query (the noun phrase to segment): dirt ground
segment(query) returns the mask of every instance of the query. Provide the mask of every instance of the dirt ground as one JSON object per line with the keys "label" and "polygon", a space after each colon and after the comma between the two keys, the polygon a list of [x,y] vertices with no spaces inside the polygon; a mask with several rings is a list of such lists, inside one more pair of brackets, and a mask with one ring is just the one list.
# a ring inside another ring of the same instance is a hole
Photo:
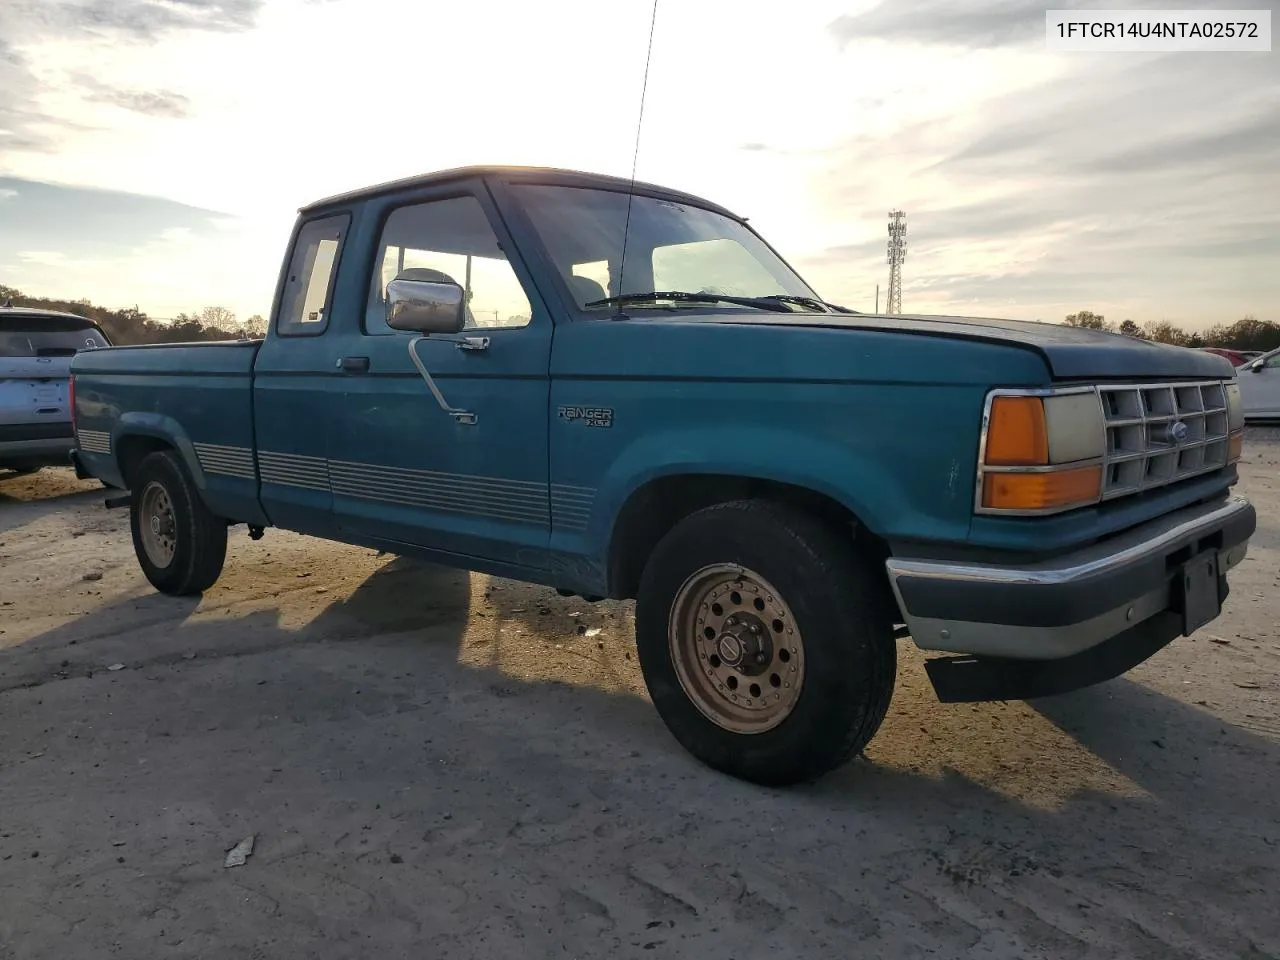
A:
{"label": "dirt ground", "polygon": [[[943,706],[931,696],[915,647],[902,642],[899,686],[887,721],[865,756],[811,788],[769,791],[720,777],[678,748],[647,703],[633,652],[630,605],[564,599],[547,590],[471,576],[271,530],[258,544],[236,529],[222,580],[199,601],[160,597],[145,584],[133,557],[125,512],[103,510],[101,490],[60,470],[0,481],[0,958],[492,958],[681,957],[716,960],[774,957],[1247,958],[1280,957],[1280,590],[1280,431],[1251,431],[1240,490],[1257,503],[1261,523],[1222,618],[1122,678],[1083,692],[1031,703]],[[250,834],[257,839],[245,866],[224,868],[225,852]]]}

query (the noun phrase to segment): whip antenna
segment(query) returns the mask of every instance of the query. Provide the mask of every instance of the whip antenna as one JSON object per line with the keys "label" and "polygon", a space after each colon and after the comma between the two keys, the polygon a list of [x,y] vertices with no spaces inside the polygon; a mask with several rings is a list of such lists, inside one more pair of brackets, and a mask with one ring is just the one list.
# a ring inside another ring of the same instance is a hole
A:
{"label": "whip antenna", "polygon": [[[622,283],[625,267],[625,261],[635,184],[641,133],[651,58],[658,0],[654,0],[651,15],[651,21],[637,122],[630,187],[629,191],[617,287],[614,296],[621,296],[623,292]],[[617,313],[621,314],[621,304],[619,304]]]}

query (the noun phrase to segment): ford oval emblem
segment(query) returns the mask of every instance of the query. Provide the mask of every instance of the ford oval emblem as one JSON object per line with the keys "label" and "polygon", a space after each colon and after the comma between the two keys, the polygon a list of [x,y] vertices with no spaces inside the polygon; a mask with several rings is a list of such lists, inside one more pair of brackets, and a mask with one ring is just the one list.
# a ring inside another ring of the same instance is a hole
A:
{"label": "ford oval emblem", "polygon": [[1168,429],[1169,440],[1174,444],[1180,444],[1186,440],[1189,432],[1189,426],[1184,422],[1179,420],[1171,423]]}

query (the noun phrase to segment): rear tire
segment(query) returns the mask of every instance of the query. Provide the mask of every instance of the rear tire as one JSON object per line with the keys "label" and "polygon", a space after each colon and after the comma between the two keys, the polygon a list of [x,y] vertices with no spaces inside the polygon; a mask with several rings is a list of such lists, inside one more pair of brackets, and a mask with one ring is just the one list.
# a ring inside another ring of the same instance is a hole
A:
{"label": "rear tire", "polygon": [[216,582],[224,565],[227,542],[227,523],[209,511],[176,453],[167,449],[150,454],[143,459],[130,479],[131,497],[130,523],[136,555],[145,576],[158,591],[175,596],[199,594]]}
{"label": "rear tire", "polygon": [[884,573],[850,543],[811,515],[766,500],[724,503],[698,511],[681,522],[657,545],[643,572],[636,608],[636,634],[640,665],[654,705],[673,735],[690,753],[716,770],[759,784],[781,786],[814,780],[858,754],[875,735],[889,707],[896,676],[893,602]]}

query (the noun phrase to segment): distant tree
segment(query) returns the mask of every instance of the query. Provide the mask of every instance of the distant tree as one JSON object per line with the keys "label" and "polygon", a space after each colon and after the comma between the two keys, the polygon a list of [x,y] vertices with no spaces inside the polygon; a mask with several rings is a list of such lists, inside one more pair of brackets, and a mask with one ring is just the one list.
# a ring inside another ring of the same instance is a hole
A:
{"label": "distant tree", "polygon": [[206,306],[196,316],[204,327],[225,331],[230,335],[237,329],[238,325],[235,313],[221,306]]}
{"label": "distant tree", "polygon": [[213,339],[205,335],[205,326],[197,316],[180,313],[168,325],[166,329],[160,337],[161,342],[192,342]]}
{"label": "distant tree", "polygon": [[260,338],[265,336],[267,329],[267,323],[264,317],[259,314],[254,314],[245,320],[240,326],[241,331],[249,338]]}
{"label": "distant tree", "polygon": [[1205,338],[1207,345],[1245,350],[1267,351],[1280,346],[1280,324],[1270,321],[1260,320],[1252,315],[1248,315],[1230,325],[1217,325],[1210,329]]}
{"label": "distant tree", "polygon": [[0,284],[0,304],[12,300],[14,306],[29,307],[76,314],[95,321],[103,328],[114,343],[124,344],[154,342],[153,330],[161,326],[150,319],[136,307],[121,309],[112,309],[92,304],[88,299],[58,299],[26,296],[17,288]]}
{"label": "distant tree", "polygon": [[1188,346],[1190,338],[1185,331],[1168,321],[1149,321],[1143,326],[1144,338],[1156,342],[1180,346]]}
{"label": "distant tree", "polygon": [[1134,338],[1143,338],[1143,333],[1139,325],[1130,319],[1125,319],[1118,328],[1118,332],[1126,336]]}
{"label": "distant tree", "polygon": [[1112,329],[1103,316],[1088,310],[1083,310],[1076,313],[1067,315],[1064,321],[1066,325],[1081,328],[1107,331]]}

